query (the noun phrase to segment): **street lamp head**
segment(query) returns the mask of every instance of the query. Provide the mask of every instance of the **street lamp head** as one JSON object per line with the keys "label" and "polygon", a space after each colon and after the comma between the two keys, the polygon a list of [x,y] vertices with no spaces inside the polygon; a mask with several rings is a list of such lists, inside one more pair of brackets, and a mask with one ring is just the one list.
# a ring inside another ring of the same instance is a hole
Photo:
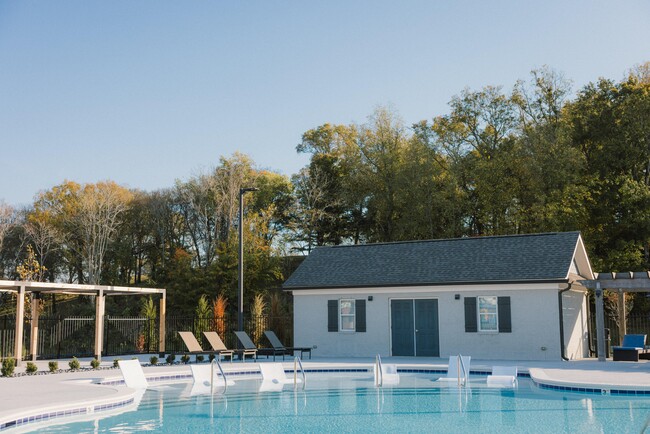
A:
{"label": "street lamp head", "polygon": [[240,188],[240,194],[245,194],[243,193],[250,192],[259,191],[259,188],[253,187],[246,187],[244,188]]}

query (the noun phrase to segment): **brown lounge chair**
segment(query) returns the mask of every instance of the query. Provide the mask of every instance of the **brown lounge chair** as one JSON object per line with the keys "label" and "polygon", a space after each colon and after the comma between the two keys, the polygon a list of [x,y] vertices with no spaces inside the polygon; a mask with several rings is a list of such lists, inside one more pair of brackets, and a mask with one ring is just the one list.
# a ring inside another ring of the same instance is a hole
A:
{"label": "brown lounge chair", "polygon": [[307,352],[311,360],[311,347],[285,347],[274,332],[270,330],[266,330],[268,331],[264,331],[264,334],[273,348],[278,351],[283,351],[283,354],[289,354],[294,355],[296,351],[300,351],[302,359],[304,353]]}
{"label": "brown lounge chair", "polygon": [[220,337],[217,332],[211,331],[204,331],[203,333],[213,350],[216,354],[225,356],[226,357],[230,357],[230,360],[232,363],[233,355],[235,351],[227,348]]}
{"label": "brown lounge chair", "polygon": [[203,350],[200,344],[197,340],[193,333],[189,331],[180,331],[178,332],[188,351],[186,354],[192,354],[197,355],[210,354],[215,353],[212,351],[207,351]]}

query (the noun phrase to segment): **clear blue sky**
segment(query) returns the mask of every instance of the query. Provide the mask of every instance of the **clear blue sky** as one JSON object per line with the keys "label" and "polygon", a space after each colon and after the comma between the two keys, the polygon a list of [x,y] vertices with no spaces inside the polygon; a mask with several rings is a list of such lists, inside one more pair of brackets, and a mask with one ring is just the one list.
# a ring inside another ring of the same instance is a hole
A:
{"label": "clear blue sky", "polygon": [[270,1],[56,0],[0,0],[0,199],[14,205],[30,204],[36,193],[69,179],[82,183],[110,179],[132,188],[151,190],[173,186],[175,179],[186,179],[217,164],[219,158],[239,151],[251,156],[258,166],[291,175],[308,162],[294,151],[304,131],[324,123],[363,123],[378,105],[391,105],[407,124],[446,113],[449,99],[466,87],[477,89],[487,85],[504,85],[508,90],[518,78],[527,78],[530,70],[547,64],[573,80],[575,90],[600,76],[620,80],[631,66],[650,60],[650,2],[645,0],[597,1],[405,1],[385,0]]}

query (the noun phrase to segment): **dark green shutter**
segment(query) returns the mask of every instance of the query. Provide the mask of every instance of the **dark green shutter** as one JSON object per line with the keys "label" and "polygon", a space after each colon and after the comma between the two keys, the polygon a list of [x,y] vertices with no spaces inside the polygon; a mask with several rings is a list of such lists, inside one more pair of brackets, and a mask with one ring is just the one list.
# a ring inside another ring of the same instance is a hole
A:
{"label": "dark green shutter", "polygon": [[477,301],[476,297],[464,297],[465,317],[465,332],[477,332]]}
{"label": "dark green shutter", "polygon": [[355,302],[355,315],[356,319],[355,330],[357,332],[366,332],[366,300],[362,299],[357,299]]}
{"label": "dark green shutter", "polygon": [[511,319],[511,310],[510,297],[498,297],[498,324],[499,332],[508,333],[512,332]]}
{"label": "dark green shutter", "polygon": [[338,332],[338,300],[328,300],[328,332]]}

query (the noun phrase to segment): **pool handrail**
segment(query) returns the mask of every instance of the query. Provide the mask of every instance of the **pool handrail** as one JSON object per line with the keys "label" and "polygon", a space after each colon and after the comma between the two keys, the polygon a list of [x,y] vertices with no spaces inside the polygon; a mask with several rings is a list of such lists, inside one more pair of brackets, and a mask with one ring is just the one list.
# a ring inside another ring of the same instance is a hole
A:
{"label": "pool handrail", "polygon": [[457,367],[458,369],[457,377],[458,379],[458,385],[460,388],[461,384],[461,379],[460,374],[462,368],[463,374],[463,379],[462,386],[466,386],[468,379],[468,373],[464,364],[462,357],[463,356],[459,353],[457,357],[458,359]]}
{"label": "pool handrail", "polygon": [[383,371],[380,353],[376,355],[375,368],[375,386],[379,387],[383,387]]}
{"label": "pool handrail", "polygon": [[297,369],[299,365],[300,369],[300,370],[302,374],[302,390],[305,390],[306,382],[306,376],[300,357],[295,357],[294,360],[294,389],[296,389],[298,384],[297,377]]}
{"label": "pool handrail", "polygon": [[215,393],[214,392],[214,365],[216,364],[219,370],[224,381],[224,389],[222,393],[223,394],[225,395],[228,385],[226,376],[218,359],[219,358],[216,358],[211,361],[211,372],[210,370],[211,377],[210,381],[211,389],[211,394]]}

